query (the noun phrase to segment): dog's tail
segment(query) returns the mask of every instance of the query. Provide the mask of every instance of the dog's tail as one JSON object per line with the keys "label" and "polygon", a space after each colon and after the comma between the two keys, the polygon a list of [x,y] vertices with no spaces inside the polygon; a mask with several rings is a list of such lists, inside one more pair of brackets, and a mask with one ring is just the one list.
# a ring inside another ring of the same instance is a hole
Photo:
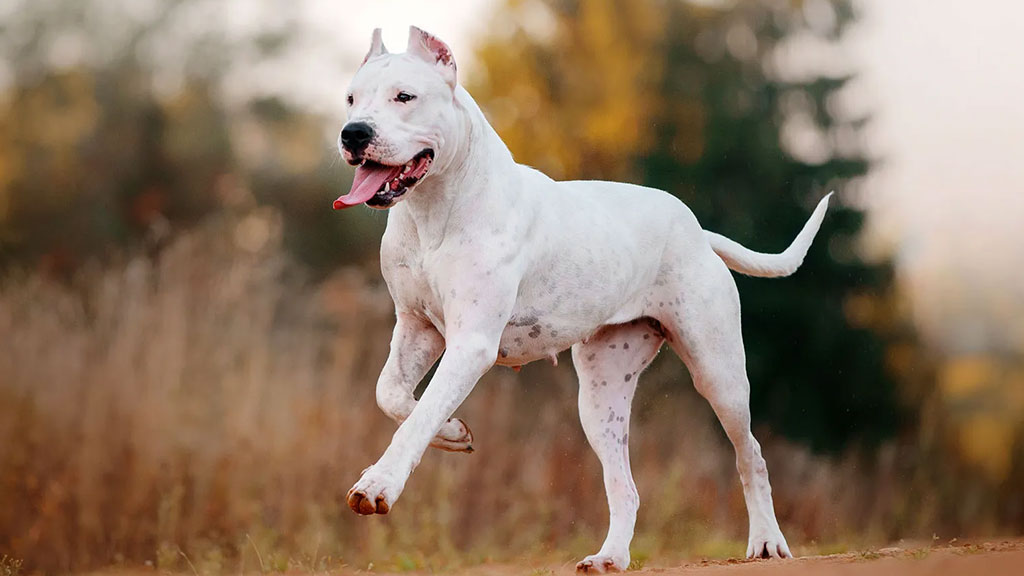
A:
{"label": "dog's tail", "polygon": [[716,254],[721,257],[729,268],[737,272],[750,276],[771,278],[788,276],[796,271],[802,263],[809,248],[822,223],[832,193],[830,192],[819,203],[812,214],[790,246],[784,252],[777,254],[770,254],[755,252],[724,236],[704,230],[705,236]]}

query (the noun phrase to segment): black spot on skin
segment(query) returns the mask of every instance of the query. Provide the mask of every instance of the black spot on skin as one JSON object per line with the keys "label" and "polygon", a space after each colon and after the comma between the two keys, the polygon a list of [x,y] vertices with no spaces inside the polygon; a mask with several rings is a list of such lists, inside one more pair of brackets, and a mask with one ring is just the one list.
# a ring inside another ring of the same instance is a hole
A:
{"label": "black spot on skin", "polygon": [[607,386],[607,382],[608,381],[604,380],[601,382],[601,386]]}
{"label": "black spot on skin", "polygon": [[518,345],[522,345],[523,341],[521,337],[516,337],[515,339],[514,337],[514,342]]}
{"label": "black spot on skin", "polygon": [[612,344],[608,346],[610,347],[608,348],[612,349],[616,349],[618,347],[614,344]]}
{"label": "black spot on skin", "polygon": [[622,438],[621,441],[622,445],[627,445],[628,441],[628,433],[625,433]]}
{"label": "black spot on skin", "polygon": [[553,330],[551,331],[551,335],[552,337],[556,337],[558,336],[558,332]]}
{"label": "black spot on skin", "polygon": [[629,345],[628,342],[627,342],[623,344],[623,349],[625,350],[629,349]]}
{"label": "black spot on skin", "polygon": [[510,326],[523,327],[532,325],[537,323],[538,319],[537,315],[525,315],[527,316],[518,317],[514,316],[510,319],[508,323]]}
{"label": "black spot on skin", "polygon": [[595,359],[596,355],[594,352],[587,357],[587,361],[592,361]]}
{"label": "black spot on skin", "polygon": [[625,383],[626,382],[628,382],[631,380],[632,376],[632,374],[626,374],[624,378]]}
{"label": "black spot on skin", "polygon": [[643,339],[646,340],[648,340],[650,338],[650,334],[646,333],[643,335]]}
{"label": "black spot on skin", "polygon": [[611,411],[608,417],[607,423],[608,421],[609,423],[615,421],[615,415],[614,411]]}
{"label": "black spot on skin", "polygon": [[500,352],[500,356],[503,358],[507,358],[509,354],[509,350],[506,348],[501,348],[499,352]]}
{"label": "black spot on skin", "polygon": [[531,338],[538,338],[541,334],[541,328],[539,324],[534,324],[531,329],[531,331],[527,334]]}

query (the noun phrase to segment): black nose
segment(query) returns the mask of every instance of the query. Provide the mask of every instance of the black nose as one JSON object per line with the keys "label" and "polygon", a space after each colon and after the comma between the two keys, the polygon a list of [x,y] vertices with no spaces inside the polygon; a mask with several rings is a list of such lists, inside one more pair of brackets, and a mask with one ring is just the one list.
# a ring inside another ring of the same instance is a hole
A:
{"label": "black nose", "polygon": [[341,138],[343,146],[349,150],[355,152],[362,151],[374,136],[373,128],[365,122],[351,122],[345,125],[341,133]]}

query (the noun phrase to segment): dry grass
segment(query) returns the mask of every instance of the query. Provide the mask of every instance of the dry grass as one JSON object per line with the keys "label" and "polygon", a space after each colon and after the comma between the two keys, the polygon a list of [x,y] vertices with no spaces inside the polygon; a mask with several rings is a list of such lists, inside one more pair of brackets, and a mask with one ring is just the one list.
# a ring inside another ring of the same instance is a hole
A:
{"label": "dry grass", "polygon": [[[219,219],[178,240],[155,261],[141,258],[83,275],[71,289],[34,276],[6,279],[0,290],[0,547],[32,567],[52,572],[149,561],[161,569],[211,574],[374,565],[398,570],[457,566],[529,554],[565,562],[597,548],[604,534],[606,511],[598,464],[578,427],[572,368],[531,365],[518,374],[495,368],[458,412],[475,429],[477,453],[467,455],[429,451],[391,516],[358,518],[338,499],[388,443],[394,426],[374,406],[373,386],[385,358],[392,321],[391,302],[377,278],[347,270],[319,285],[306,284],[281,250],[279,225],[272,211]],[[680,362],[664,353],[646,375],[636,402],[632,455],[643,504],[634,549],[635,559],[734,556],[744,549],[746,518],[731,451],[706,405],[691,391]],[[764,443],[781,519],[796,550],[810,550],[801,543],[837,541],[858,533],[854,546],[925,526],[933,515],[926,499],[917,504],[900,495],[898,457],[892,449],[867,465],[854,455],[836,463],[768,438]]]}
{"label": "dry grass", "polygon": [[12,558],[5,554],[0,556],[0,576],[19,576],[23,562],[20,560]]}

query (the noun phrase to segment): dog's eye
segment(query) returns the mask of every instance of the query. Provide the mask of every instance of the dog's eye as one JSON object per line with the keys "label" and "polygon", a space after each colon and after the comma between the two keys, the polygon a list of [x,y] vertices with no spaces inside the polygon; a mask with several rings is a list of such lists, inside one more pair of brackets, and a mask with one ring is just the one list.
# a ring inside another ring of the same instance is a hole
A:
{"label": "dog's eye", "polygon": [[395,102],[406,103],[416,98],[416,96],[403,91],[404,92],[399,92],[395,98]]}
{"label": "dog's eye", "polygon": [[351,94],[350,93],[347,97],[347,103],[349,106],[353,105],[354,101],[353,95]]}

